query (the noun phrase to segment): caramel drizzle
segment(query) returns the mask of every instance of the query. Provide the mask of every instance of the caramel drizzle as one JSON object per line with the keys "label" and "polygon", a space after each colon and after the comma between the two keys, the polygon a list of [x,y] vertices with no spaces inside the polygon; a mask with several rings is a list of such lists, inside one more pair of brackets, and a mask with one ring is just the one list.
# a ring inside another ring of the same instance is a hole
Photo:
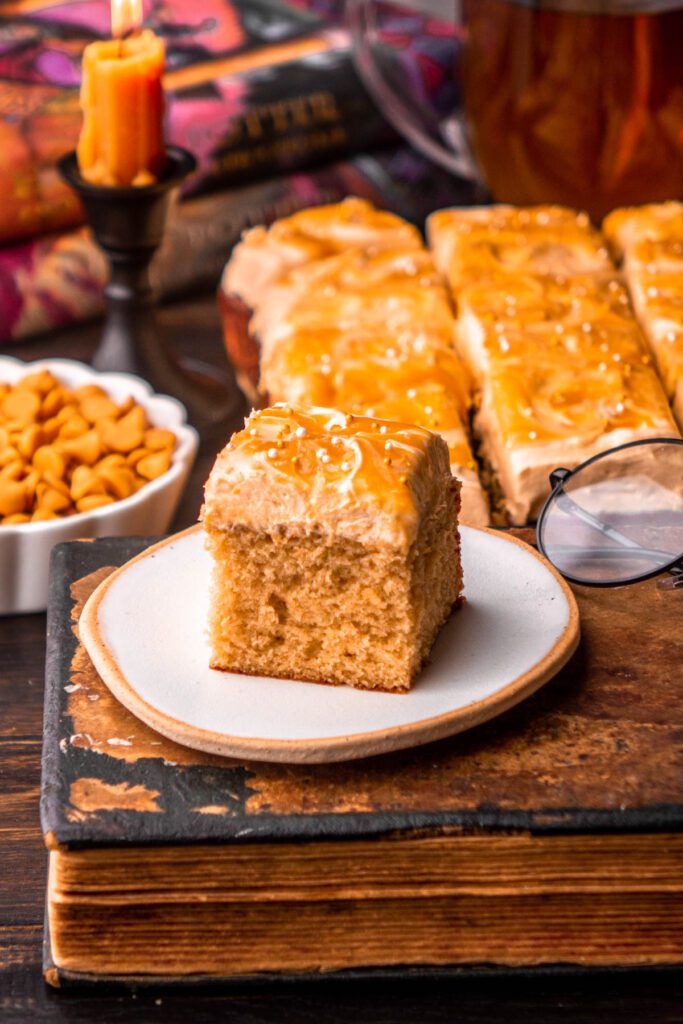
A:
{"label": "caramel drizzle", "polygon": [[414,516],[415,504],[410,484],[418,462],[425,454],[430,438],[429,432],[418,427],[343,413],[339,410],[315,408],[303,410],[283,403],[251,414],[243,431],[235,434],[225,450],[228,464],[246,475],[263,472],[309,490],[321,487],[333,490],[343,498],[372,493],[382,504],[391,504],[400,512]]}

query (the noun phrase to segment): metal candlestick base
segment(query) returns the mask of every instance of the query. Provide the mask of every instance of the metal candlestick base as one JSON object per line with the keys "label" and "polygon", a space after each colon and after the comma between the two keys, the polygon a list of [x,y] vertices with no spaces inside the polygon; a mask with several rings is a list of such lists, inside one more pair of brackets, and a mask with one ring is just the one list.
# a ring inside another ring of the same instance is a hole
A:
{"label": "metal candlestick base", "polygon": [[190,421],[203,432],[223,421],[228,410],[228,381],[210,367],[193,361],[183,361],[172,351],[156,319],[154,297],[149,278],[149,265],[162,240],[170,196],[196,165],[192,155],[179,147],[169,146],[167,170],[159,183],[142,187],[115,187],[95,185],[85,180],[79,171],[75,152],[68,153],[57,163],[60,174],[79,196],[95,238],[108,257],[110,276],[105,292],[107,312],[102,338],[91,363],[97,370],[133,373],[146,379],[155,390],[177,397],[186,406]]}

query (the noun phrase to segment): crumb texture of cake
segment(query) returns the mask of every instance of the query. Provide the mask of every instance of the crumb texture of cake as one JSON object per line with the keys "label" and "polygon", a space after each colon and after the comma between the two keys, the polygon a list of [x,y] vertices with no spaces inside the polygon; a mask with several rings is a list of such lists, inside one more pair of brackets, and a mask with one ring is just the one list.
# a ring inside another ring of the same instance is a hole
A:
{"label": "crumb texture of cake", "polygon": [[458,526],[459,484],[451,477],[447,446],[441,438],[425,429],[316,407],[306,408],[282,404],[253,413],[218,457],[206,485],[203,521],[207,546],[213,560],[209,629],[212,667],[223,670],[399,692],[408,690],[462,591]]}

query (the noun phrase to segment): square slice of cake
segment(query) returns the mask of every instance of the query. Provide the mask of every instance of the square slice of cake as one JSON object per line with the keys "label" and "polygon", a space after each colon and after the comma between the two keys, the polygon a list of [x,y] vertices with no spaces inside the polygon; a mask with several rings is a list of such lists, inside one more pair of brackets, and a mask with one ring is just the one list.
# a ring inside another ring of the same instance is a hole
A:
{"label": "square slice of cake", "polygon": [[203,523],[213,563],[209,625],[212,668],[397,692],[406,691],[425,661],[438,632],[460,597],[462,589],[458,527],[459,483],[451,477],[447,444],[437,435],[423,428],[315,407],[305,409],[283,404],[253,413],[217,459],[206,485]]}

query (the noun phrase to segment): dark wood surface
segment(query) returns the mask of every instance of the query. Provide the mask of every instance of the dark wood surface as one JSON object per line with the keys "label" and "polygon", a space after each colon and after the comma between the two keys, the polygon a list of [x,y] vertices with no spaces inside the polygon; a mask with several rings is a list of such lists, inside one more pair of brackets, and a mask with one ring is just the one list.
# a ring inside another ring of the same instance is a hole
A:
{"label": "dark wood surface", "polygon": [[[683,988],[679,972],[601,973],[589,977],[561,975],[505,980],[485,978],[464,981],[425,979],[384,986],[376,981],[333,984],[321,980],[318,984],[184,992],[159,991],[134,993],[54,992],[45,987],[40,970],[46,860],[38,818],[45,630],[44,615],[0,619],[0,1022],[71,1022],[180,1021],[191,1019],[194,1024],[215,1021],[245,1022],[371,1022],[376,1023],[461,1021],[479,1023],[524,1020],[534,1024],[564,1022],[683,1022]],[[163,318],[179,349],[220,366],[225,364],[212,297],[165,310]],[[89,359],[99,332],[93,327],[12,348],[6,352],[27,359],[55,356]],[[201,453],[174,525],[180,529],[195,520],[202,488],[214,454],[215,443]],[[236,391],[232,390],[226,408],[226,426],[237,424],[244,410]]]}

